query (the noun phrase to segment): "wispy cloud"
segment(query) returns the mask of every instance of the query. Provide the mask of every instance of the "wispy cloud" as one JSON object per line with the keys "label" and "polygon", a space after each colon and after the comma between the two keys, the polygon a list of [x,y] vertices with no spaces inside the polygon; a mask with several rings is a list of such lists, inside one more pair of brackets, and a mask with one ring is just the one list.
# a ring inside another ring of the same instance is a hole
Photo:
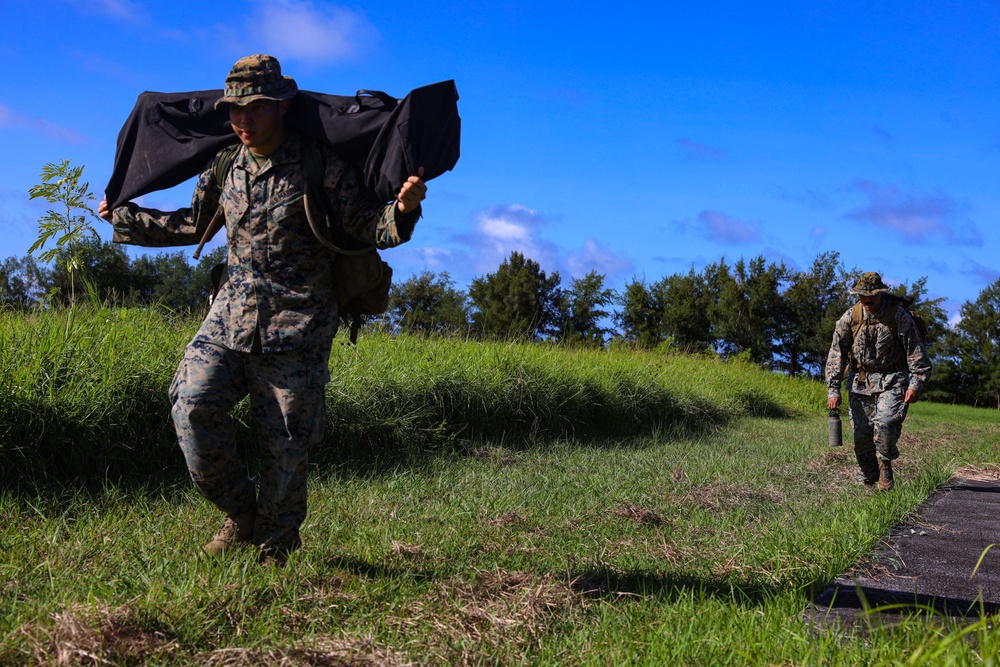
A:
{"label": "wispy cloud", "polygon": [[473,264],[476,272],[480,274],[494,271],[513,251],[517,251],[539,263],[545,271],[553,271],[557,261],[557,253],[555,245],[539,237],[539,231],[545,220],[537,211],[521,205],[513,205],[498,205],[479,212],[475,217],[476,233],[463,235],[458,240],[473,248],[474,254]]}
{"label": "wispy cloud", "polygon": [[728,158],[729,154],[727,151],[700,143],[687,138],[677,139],[676,144],[681,150],[684,157],[691,159],[708,160],[723,160]]}
{"label": "wispy cloud", "polygon": [[308,0],[256,0],[251,18],[247,22],[247,30],[257,44],[262,44],[267,52],[278,54],[284,59],[291,59],[315,63],[326,63],[350,60],[360,55],[378,39],[378,30],[362,14],[346,8],[329,5],[318,5]]}
{"label": "wispy cloud", "polygon": [[763,250],[762,255],[771,261],[776,264],[784,264],[785,267],[793,271],[801,271],[799,264],[794,257],[788,254],[783,249],[772,247],[768,247]]}
{"label": "wispy cloud", "polygon": [[793,192],[781,187],[773,188],[772,194],[776,199],[787,202],[803,205],[811,209],[818,210],[831,210],[833,207],[829,199],[825,196],[809,190]]}
{"label": "wispy cloud", "polygon": [[883,141],[890,142],[894,140],[894,137],[891,133],[881,126],[877,124],[872,125],[872,130],[876,136],[883,140]]}
{"label": "wispy cloud", "polygon": [[88,142],[86,138],[74,129],[59,125],[42,118],[16,113],[4,104],[0,102],[0,130],[7,129],[21,129],[36,133],[53,140],[85,146]]}
{"label": "wispy cloud", "polygon": [[962,273],[973,282],[986,286],[992,284],[1000,279],[1000,270],[990,267],[985,266],[968,258],[965,262]]}
{"label": "wispy cloud", "polygon": [[82,12],[104,16],[114,21],[133,24],[141,22],[143,13],[140,3],[129,0],[64,0],[70,5]]}
{"label": "wispy cloud", "polygon": [[571,278],[581,278],[593,271],[604,276],[627,273],[633,271],[633,264],[628,258],[621,254],[602,247],[598,242],[588,238],[580,252],[570,254],[566,262]]}
{"label": "wispy cloud", "polygon": [[759,231],[754,223],[738,219],[721,212],[706,210],[699,213],[698,220],[701,225],[700,234],[708,240],[726,244],[740,244],[753,242],[760,239]]}
{"label": "wispy cloud", "polygon": [[982,246],[982,235],[973,222],[964,217],[965,207],[943,193],[921,194],[904,193],[896,184],[890,183],[883,185],[867,180],[854,182],[850,188],[868,198],[867,204],[854,209],[847,214],[848,218],[860,222],[873,224],[896,233],[907,243],[927,243],[939,241],[951,244]]}

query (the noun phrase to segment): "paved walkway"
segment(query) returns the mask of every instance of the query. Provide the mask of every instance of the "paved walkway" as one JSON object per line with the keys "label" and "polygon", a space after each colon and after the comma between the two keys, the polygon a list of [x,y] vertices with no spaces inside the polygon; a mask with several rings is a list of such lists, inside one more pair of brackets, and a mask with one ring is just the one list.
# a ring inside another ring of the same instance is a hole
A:
{"label": "paved walkway", "polygon": [[[902,614],[912,614],[921,606],[927,606],[957,619],[977,619],[983,614],[1000,614],[1000,473],[960,473],[919,507],[915,517],[894,529],[875,553],[871,564],[863,569],[849,572],[840,577],[805,609],[804,618],[818,628],[839,624],[847,626],[868,622],[894,624]],[[898,604],[901,608],[866,614],[865,609]],[[977,571],[975,565],[990,544],[998,544],[987,552]]]}

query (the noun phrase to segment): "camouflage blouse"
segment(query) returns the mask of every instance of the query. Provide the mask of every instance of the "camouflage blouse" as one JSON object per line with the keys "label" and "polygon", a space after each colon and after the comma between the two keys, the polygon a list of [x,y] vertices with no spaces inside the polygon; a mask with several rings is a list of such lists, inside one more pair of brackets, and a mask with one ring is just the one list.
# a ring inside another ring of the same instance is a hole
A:
{"label": "camouflage blouse", "polygon": [[[156,247],[198,244],[220,203],[226,215],[229,279],[217,296],[196,337],[234,350],[250,352],[258,331],[260,352],[284,351],[330,342],[339,322],[332,268],[334,253],[317,241],[306,218],[303,199],[306,178],[301,163],[301,140],[292,133],[261,167],[242,146],[235,156],[221,191],[216,182],[215,167],[218,155],[198,177],[191,207],[172,212],[143,208],[131,203],[113,210],[114,242]],[[324,183],[332,217],[340,219],[349,236],[382,249],[398,245],[410,237],[398,231],[396,205],[373,201],[361,185],[359,172],[332,153],[326,153]]]}
{"label": "camouflage blouse", "polygon": [[[870,314],[862,308],[862,322],[856,338],[853,334],[850,309],[837,321],[825,368],[825,376],[829,397],[839,397],[840,385],[847,370],[847,391],[867,395],[873,395],[901,385],[919,393],[931,374],[931,363],[913,320],[907,312],[889,299],[884,299],[878,313]],[[887,322],[889,317],[895,317],[896,336]]]}

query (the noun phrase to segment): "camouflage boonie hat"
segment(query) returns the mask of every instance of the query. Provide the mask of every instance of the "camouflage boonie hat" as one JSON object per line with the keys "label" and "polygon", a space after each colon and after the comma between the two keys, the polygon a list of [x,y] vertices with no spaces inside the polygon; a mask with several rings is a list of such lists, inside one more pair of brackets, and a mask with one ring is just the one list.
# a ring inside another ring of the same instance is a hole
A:
{"label": "camouflage boonie hat", "polygon": [[279,61],[271,55],[257,54],[242,58],[235,63],[226,79],[224,94],[214,105],[217,109],[220,105],[229,103],[244,105],[259,99],[286,100],[293,98],[298,92],[297,84],[291,77],[282,76]]}
{"label": "camouflage boonie hat", "polygon": [[889,287],[885,285],[880,275],[875,272],[867,272],[862,274],[851,289],[850,294],[869,296],[880,293],[886,293],[890,291]]}

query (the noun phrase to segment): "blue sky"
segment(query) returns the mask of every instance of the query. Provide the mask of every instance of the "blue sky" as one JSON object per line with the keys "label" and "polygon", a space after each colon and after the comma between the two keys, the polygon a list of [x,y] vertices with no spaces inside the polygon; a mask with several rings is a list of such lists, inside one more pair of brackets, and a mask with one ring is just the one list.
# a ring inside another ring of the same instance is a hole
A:
{"label": "blue sky", "polygon": [[[462,156],[455,169],[430,183],[425,213],[412,242],[385,254],[400,279],[424,269],[449,272],[460,288],[495,268],[515,249],[562,276],[564,284],[595,269],[617,289],[635,277],[650,282],[725,258],[730,262],[759,255],[804,271],[821,251],[838,251],[847,267],[880,271],[890,284],[927,277],[930,297],[944,297],[950,315],[1000,276],[1000,3],[995,0],[795,2],[491,2],[349,3],[301,0],[230,2],[119,0],[3,0],[0,10],[0,60],[6,64],[0,93],[0,258],[25,255],[45,207],[26,195],[46,163],[67,159],[86,166],[85,175],[99,197],[111,172],[117,134],[140,92],[220,88],[231,65],[244,54],[274,54],[302,89],[341,94],[372,87],[402,98],[412,88],[448,78],[457,81],[463,125]],[[143,204],[169,210],[190,204],[191,183],[143,198]],[[105,239],[110,228],[95,221]]]}

